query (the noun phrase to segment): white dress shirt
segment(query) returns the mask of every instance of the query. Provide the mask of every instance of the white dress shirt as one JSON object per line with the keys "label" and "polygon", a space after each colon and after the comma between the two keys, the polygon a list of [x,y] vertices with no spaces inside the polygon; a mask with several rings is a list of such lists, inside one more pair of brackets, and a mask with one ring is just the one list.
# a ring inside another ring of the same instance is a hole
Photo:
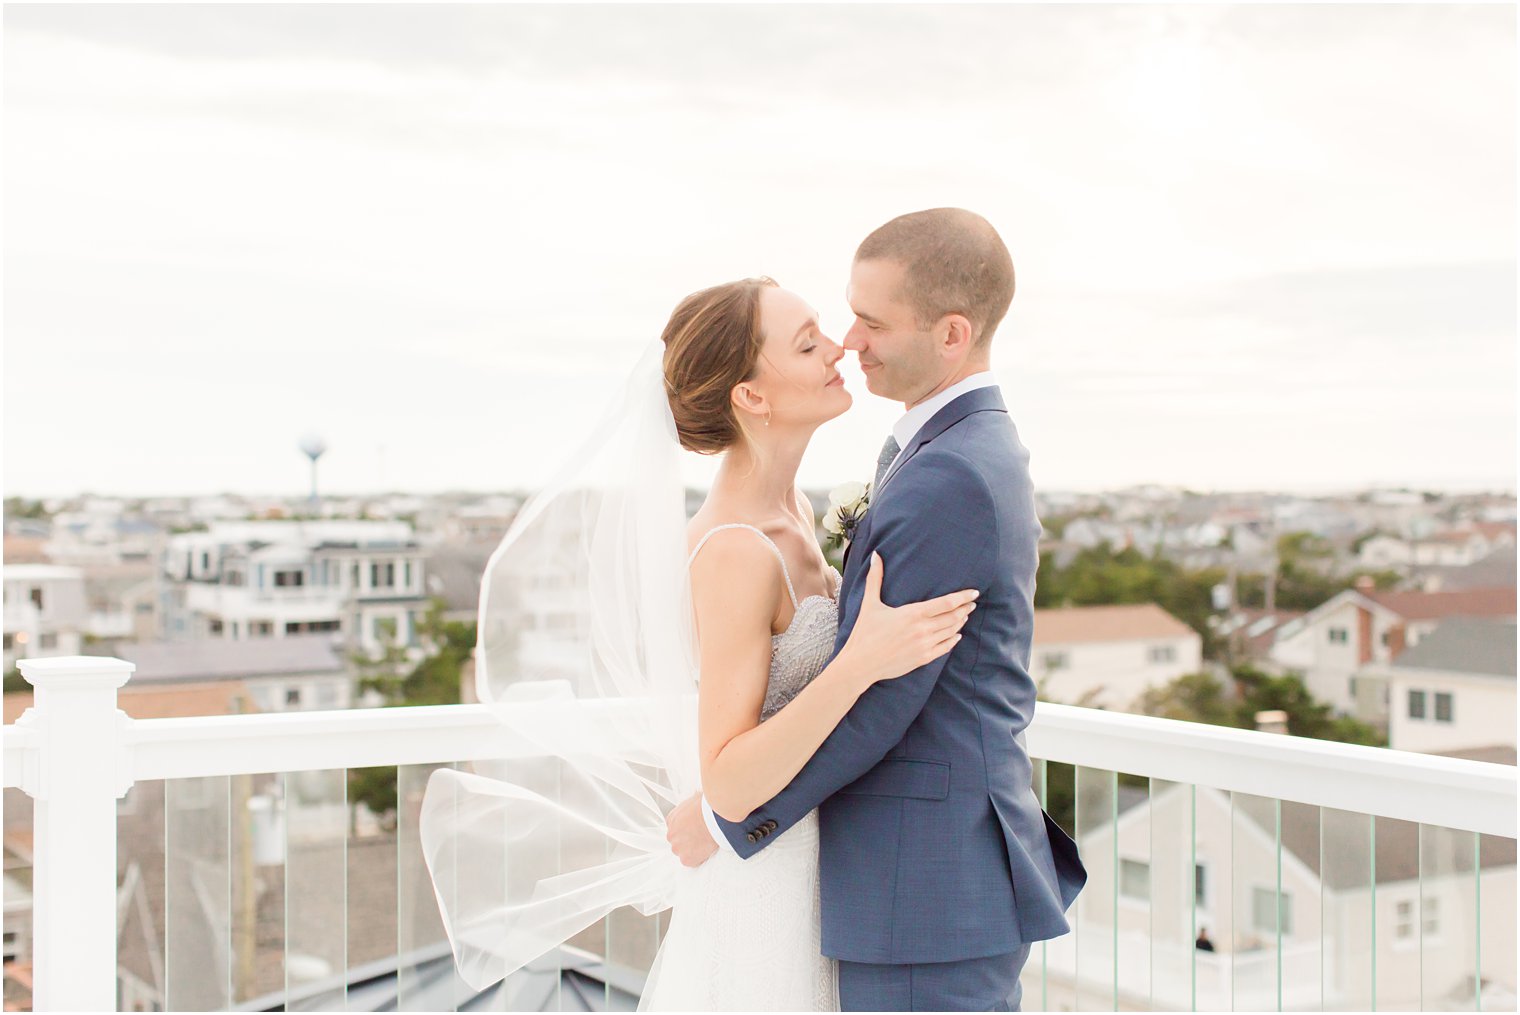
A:
{"label": "white dress shirt", "polygon": [[[897,456],[887,470],[889,474],[918,433],[939,411],[955,399],[969,392],[998,384],[992,371],[984,371],[969,376],[909,409],[892,427],[892,433],[900,448]],[[700,803],[705,822],[714,840],[723,848],[733,851],[732,845],[718,826],[715,815],[704,796]]]}

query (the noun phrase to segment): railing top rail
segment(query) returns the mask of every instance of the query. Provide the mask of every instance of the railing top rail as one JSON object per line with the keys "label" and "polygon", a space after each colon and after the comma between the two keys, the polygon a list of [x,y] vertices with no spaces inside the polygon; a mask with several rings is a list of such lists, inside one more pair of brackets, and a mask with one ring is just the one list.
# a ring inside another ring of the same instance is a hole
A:
{"label": "railing top rail", "polygon": [[[1041,702],[1025,736],[1032,757],[1512,838],[1516,835],[1516,771],[1514,767]],[[249,773],[470,761],[532,756],[539,749],[512,736],[490,708],[478,704],[145,720],[131,723],[127,735],[133,781]],[[29,729],[7,725],[4,729],[5,785],[19,785],[24,758],[36,748]],[[590,711],[626,707],[627,703],[590,700],[567,705]],[[566,708],[566,703],[525,702],[501,707],[521,710]]]}

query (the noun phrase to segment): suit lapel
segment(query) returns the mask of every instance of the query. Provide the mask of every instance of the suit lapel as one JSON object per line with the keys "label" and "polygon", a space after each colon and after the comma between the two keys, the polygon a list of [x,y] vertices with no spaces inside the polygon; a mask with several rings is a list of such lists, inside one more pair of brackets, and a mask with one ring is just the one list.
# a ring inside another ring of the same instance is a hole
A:
{"label": "suit lapel", "polygon": [[919,450],[967,416],[980,411],[1007,411],[997,386],[988,386],[971,391],[954,399],[933,416],[919,431],[912,440],[909,446],[896,460],[883,478],[880,488],[872,493],[873,502],[897,474]]}
{"label": "suit lapel", "polygon": [[[875,504],[881,492],[912,456],[924,446],[969,415],[982,411],[1006,411],[1006,406],[996,385],[972,390],[954,399],[933,416],[917,433],[904,453],[900,454],[883,478],[880,486],[871,492],[871,506]],[[848,573],[851,553],[855,545],[868,536],[872,514],[870,506],[858,525],[854,536],[846,547],[842,562],[844,571]]]}

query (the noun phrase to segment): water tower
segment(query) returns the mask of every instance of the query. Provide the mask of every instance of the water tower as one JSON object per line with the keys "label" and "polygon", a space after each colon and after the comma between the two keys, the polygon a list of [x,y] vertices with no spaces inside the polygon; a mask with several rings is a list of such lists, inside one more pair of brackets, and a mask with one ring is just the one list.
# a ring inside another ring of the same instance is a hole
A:
{"label": "water tower", "polygon": [[317,462],[319,458],[325,453],[327,447],[323,439],[315,435],[308,435],[301,440],[300,447],[303,453],[311,460],[311,481],[310,508],[313,515],[318,514]]}

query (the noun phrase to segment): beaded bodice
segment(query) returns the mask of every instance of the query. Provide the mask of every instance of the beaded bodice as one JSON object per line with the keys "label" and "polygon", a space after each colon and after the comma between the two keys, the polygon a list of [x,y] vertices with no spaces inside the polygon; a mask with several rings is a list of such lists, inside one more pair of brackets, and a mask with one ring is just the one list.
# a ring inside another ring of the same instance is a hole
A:
{"label": "beaded bodice", "polygon": [[713,534],[724,529],[745,528],[759,535],[772,549],[780,563],[789,596],[794,606],[794,614],[786,630],[772,636],[772,651],[769,677],[760,717],[763,722],[778,712],[820,673],[831,656],[838,628],[838,597],[843,578],[836,569],[830,568],[833,596],[813,595],[798,601],[783,555],[773,541],[757,528],[736,523],[718,526],[706,533],[693,550],[688,565]]}

